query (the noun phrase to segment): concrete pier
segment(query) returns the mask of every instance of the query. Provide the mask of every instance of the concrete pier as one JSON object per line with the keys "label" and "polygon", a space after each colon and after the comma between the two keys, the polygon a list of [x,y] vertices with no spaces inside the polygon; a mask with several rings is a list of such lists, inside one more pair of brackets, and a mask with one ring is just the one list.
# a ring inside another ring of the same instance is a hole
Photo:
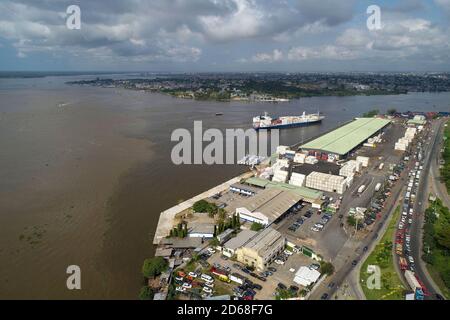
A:
{"label": "concrete pier", "polygon": [[200,194],[173,207],[165,211],[161,212],[153,241],[153,244],[158,245],[162,239],[168,235],[170,231],[173,227],[173,222],[177,214],[193,206],[194,203],[198,201],[212,196],[218,193],[228,190],[231,185],[238,182],[242,179],[246,179],[254,175],[252,172],[248,172],[239,176],[227,181]]}

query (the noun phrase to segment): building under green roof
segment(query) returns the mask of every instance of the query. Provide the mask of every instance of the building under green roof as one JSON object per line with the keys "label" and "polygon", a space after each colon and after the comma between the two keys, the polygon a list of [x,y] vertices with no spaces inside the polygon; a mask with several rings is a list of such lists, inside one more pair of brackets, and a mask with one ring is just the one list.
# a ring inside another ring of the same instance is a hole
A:
{"label": "building under green roof", "polygon": [[377,118],[359,118],[324,135],[305,144],[300,147],[305,150],[312,150],[330,153],[338,155],[345,155],[382,129],[390,123],[390,120]]}
{"label": "building under green roof", "polygon": [[293,192],[301,196],[302,198],[312,200],[319,200],[323,197],[323,193],[319,191],[304,187],[300,187],[284,183],[279,182],[275,182],[260,178],[256,177],[253,177],[246,180],[245,182],[248,184],[259,187],[269,189],[271,188],[280,190],[289,191]]}
{"label": "building under green roof", "polygon": [[262,188],[265,188],[271,181],[264,179],[256,177],[252,177],[247,179],[244,181],[248,184]]}
{"label": "building under green roof", "polygon": [[409,124],[416,125],[424,125],[426,124],[426,120],[413,119],[409,119],[407,123]]}

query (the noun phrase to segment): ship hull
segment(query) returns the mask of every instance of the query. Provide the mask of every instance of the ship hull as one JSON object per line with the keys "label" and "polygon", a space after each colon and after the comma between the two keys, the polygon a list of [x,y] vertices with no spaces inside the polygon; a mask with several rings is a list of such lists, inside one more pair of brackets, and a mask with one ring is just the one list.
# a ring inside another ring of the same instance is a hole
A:
{"label": "ship hull", "polygon": [[304,122],[293,123],[287,124],[280,124],[267,126],[257,127],[255,125],[254,129],[256,130],[269,129],[274,129],[289,128],[305,126],[317,124],[322,122],[323,119],[319,119],[319,120]]}

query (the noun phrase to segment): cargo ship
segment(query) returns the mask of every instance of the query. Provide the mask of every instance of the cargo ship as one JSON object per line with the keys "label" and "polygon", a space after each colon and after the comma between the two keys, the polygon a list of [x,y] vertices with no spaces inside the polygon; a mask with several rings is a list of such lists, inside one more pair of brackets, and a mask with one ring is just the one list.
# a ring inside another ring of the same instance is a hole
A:
{"label": "cargo ship", "polygon": [[256,130],[261,129],[284,128],[301,126],[313,124],[320,123],[325,117],[319,113],[311,114],[306,114],[305,112],[300,116],[285,116],[277,118],[273,118],[269,116],[266,111],[265,115],[254,117],[253,120],[253,126]]}

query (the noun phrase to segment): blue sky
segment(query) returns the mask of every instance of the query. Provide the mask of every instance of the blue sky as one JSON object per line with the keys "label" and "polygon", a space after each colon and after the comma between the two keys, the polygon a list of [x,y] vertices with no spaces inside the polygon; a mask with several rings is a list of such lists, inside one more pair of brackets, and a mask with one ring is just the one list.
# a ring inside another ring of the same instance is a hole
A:
{"label": "blue sky", "polygon": [[[399,0],[395,1],[317,0],[138,0],[1,0],[0,5],[0,70],[76,71],[81,70],[120,71],[287,71],[295,72],[326,71],[450,71],[450,0]],[[81,8],[81,30],[69,30],[66,26],[66,8],[74,3]],[[366,25],[368,5],[378,5],[381,9],[381,30],[370,31]]]}

